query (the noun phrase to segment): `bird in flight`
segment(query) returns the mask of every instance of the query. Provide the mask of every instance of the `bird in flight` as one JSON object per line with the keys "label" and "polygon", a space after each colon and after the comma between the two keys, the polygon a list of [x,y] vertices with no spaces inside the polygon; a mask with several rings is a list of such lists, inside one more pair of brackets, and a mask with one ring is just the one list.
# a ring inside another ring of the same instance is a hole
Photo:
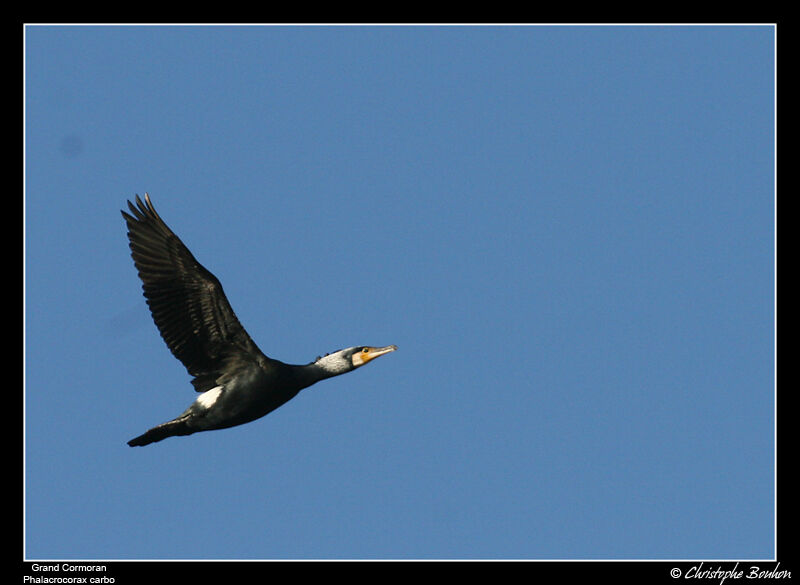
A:
{"label": "bird in flight", "polygon": [[182,414],[128,441],[129,446],[142,446],[171,437],[241,425],[265,416],[297,395],[299,391],[321,380],[349,372],[397,349],[394,345],[381,347],[357,346],[335,351],[304,365],[291,365],[268,357],[259,349],[239,322],[227,299],[217,278],[197,261],[189,250],[158,215],[146,193],[144,202],[136,195],[136,205],[128,201],[130,214],[123,211],[133,260],[143,285],[143,292],[158,330],[173,355],[182,363],[193,378],[191,382],[199,396]]}

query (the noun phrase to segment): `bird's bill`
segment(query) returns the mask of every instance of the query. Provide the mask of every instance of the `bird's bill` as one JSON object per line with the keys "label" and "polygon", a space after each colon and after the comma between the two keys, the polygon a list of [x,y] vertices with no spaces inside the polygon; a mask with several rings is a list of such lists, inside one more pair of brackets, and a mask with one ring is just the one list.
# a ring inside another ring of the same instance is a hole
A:
{"label": "bird's bill", "polygon": [[353,356],[353,363],[357,366],[363,365],[376,358],[391,352],[397,350],[396,344],[383,347],[365,347]]}

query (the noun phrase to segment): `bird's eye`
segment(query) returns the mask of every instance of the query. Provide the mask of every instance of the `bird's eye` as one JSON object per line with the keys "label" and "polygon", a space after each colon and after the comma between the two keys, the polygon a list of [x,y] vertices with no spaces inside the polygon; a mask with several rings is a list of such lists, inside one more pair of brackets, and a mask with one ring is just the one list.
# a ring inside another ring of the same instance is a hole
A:
{"label": "bird's eye", "polygon": [[362,349],[362,353],[369,353],[369,348],[365,348],[367,347],[363,348]]}

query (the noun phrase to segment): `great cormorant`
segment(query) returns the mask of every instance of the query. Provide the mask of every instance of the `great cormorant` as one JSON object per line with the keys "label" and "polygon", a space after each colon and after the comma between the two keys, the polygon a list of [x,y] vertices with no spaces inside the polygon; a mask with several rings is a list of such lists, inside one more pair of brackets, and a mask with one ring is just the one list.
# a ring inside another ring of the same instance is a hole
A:
{"label": "great cormorant", "polygon": [[217,278],[197,261],[188,249],[157,214],[147,193],[144,202],[136,195],[136,206],[127,201],[131,214],[121,211],[127,225],[132,257],[143,284],[143,291],[157,328],[173,355],[182,362],[193,378],[191,383],[200,395],[180,416],[153,428],[128,442],[129,446],[143,446],[169,437],[235,426],[260,418],[287,402],[301,390],[321,380],[348,372],[396,349],[394,345],[382,347],[361,346],[338,350],[305,365],[290,365],[268,357],[261,352],[237,319]]}

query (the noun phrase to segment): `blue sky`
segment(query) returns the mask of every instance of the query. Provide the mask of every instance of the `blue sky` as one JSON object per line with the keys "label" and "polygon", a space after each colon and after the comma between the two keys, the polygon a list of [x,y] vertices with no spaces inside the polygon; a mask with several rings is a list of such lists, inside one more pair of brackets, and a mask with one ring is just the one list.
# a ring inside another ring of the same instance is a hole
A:
{"label": "blue sky", "polygon": [[[769,26],[496,27],[492,26],[31,27],[25,31],[25,557],[31,559],[501,559],[764,559],[774,557],[774,28]],[[346,346],[397,344],[400,350],[356,372],[317,384],[266,417],[250,424],[130,449],[125,441],[179,414],[196,397],[185,369],[169,353],[150,318],[129,253],[120,208],[146,190],[167,223],[221,282],[242,323],[267,356],[297,364]]]}

